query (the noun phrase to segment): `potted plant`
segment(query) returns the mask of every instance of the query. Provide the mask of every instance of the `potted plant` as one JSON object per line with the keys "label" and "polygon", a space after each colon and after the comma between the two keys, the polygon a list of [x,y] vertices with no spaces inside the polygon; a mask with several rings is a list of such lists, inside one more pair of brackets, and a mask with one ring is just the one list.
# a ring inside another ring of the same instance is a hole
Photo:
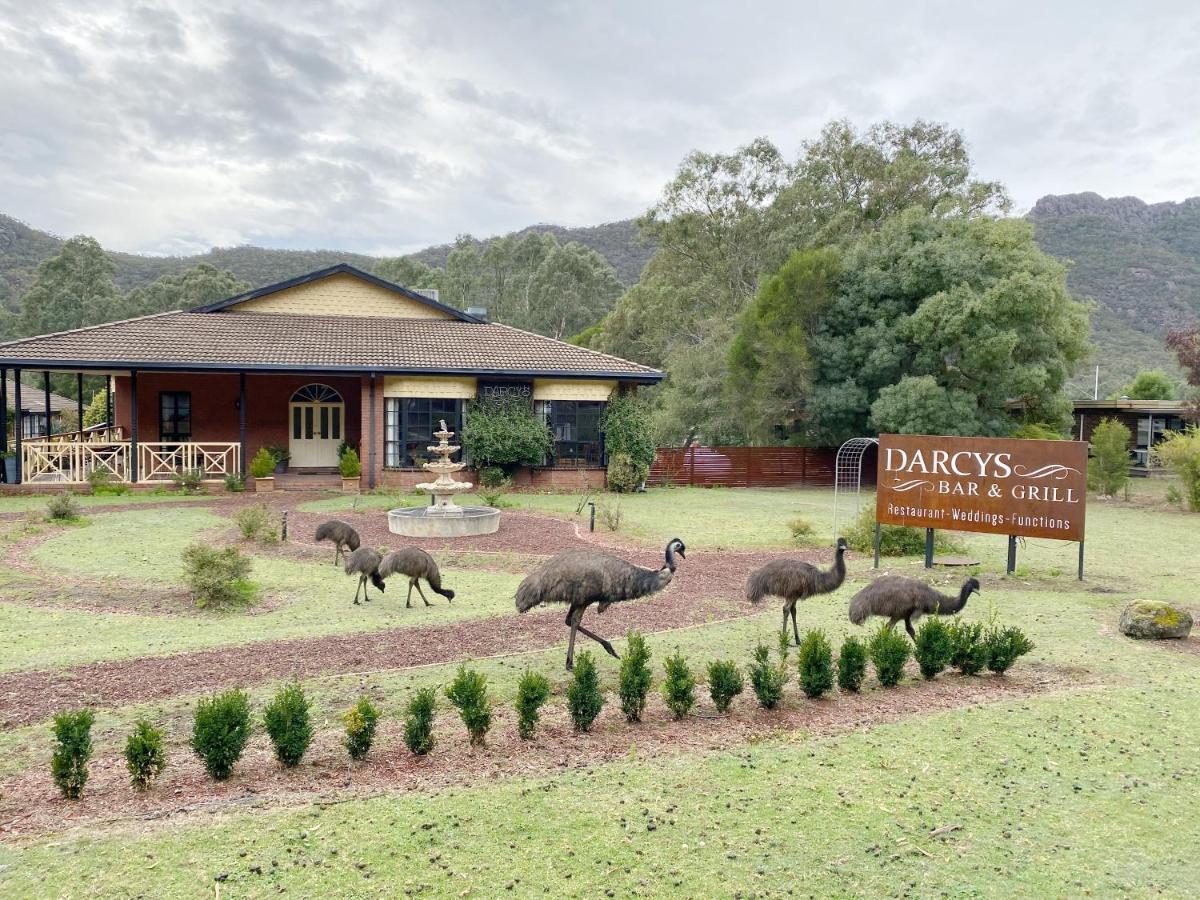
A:
{"label": "potted plant", "polygon": [[257,452],[250,462],[249,469],[251,475],[255,480],[255,492],[269,492],[274,490],[274,482],[273,473],[276,468],[277,460],[270,448],[262,447]]}
{"label": "potted plant", "polygon": [[351,447],[346,447],[341,454],[339,461],[339,468],[342,478],[342,492],[357,492],[359,488],[359,482],[362,467],[359,457],[355,449]]}
{"label": "potted plant", "polygon": [[274,474],[285,474],[287,470],[290,457],[290,453],[286,448],[275,446],[265,448],[272,456],[274,460],[273,470]]}

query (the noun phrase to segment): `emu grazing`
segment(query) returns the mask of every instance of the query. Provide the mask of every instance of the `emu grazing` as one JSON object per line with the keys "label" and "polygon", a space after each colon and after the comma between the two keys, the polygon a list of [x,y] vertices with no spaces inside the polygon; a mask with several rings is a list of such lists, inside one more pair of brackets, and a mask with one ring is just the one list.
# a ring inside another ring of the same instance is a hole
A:
{"label": "emu grazing", "polygon": [[341,557],[345,554],[360,549],[360,539],[358,534],[352,526],[345,522],[337,520],[330,520],[319,525],[315,533],[315,540],[319,542],[324,541],[333,541],[336,547],[334,564],[336,565]]}
{"label": "emu grazing", "polygon": [[415,586],[426,606],[432,605],[425,596],[419,584],[419,579],[424,578],[429,584],[432,590],[452,602],[455,595],[455,591],[442,588],[440,572],[434,559],[425,551],[413,546],[389,553],[382,561],[378,569],[380,577],[384,579],[398,573],[408,577],[409,587],[406,602],[406,608],[411,608],[411,593]]}
{"label": "emu grazing", "polygon": [[609,642],[579,624],[587,606],[598,603],[597,612],[602,613],[613,603],[635,599],[659,592],[671,583],[676,567],[676,554],[685,559],[685,546],[680,539],[674,538],[666,544],[664,565],[658,570],[641,568],[610,554],[594,550],[572,550],[557,555],[523,580],[516,593],[516,608],[520,614],[540,605],[560,602],[570,607],[565,622],[571,628],[565,667],[572,671],[576,630],[596,641],[614,658],[620,658]]}
{"label": "emu grazing", "polygon": [[927,614],[950,615],[956,614],[964,608],[970,595],[979,592],[980,584],[975,577],[968,578],[963,584],[957,597],[941,594],[922,581],[904,576],[888,575],[879,578],[861,590],[852,599],[848,610],[851,623],[862,625],[870,616],[889,617],[888,629],[902,619],[909,636],[915,640],[912,620]]}
{"label": "emu grazing", "polygon": [[797,647],[800,643],[796,615],[796,606],[799,601],[815,595],[834,592],[843,582],[846,575],[844,556],[848,545],[844,538],[837,538],[834,564],[831,569],[823,571],[808,563],[792,557],[782,557],[771,561],[751,574],[746,585],[746,598],[754,605],[769,595],[784,599],[782,630],[786,631],[790,615]]}
{"label": "emu grazing", "polygon": [[369,597],[367,593],[367,583],[369,579],[382,593],[385,589],[385,583],[379,572],[382,558],[378,552],[370,548],[361,548],[355,550],[345,558],[344,570],[347,575],[354,574],[359,574],[359,581],[354,600],[355,605],[359,604],[359,591],[362,592],[363,599],[369,601]]}

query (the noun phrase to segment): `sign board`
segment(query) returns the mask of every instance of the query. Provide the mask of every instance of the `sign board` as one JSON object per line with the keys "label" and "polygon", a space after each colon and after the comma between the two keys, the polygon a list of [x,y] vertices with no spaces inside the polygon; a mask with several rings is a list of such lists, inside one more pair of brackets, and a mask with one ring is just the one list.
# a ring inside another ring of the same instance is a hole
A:
{"label": "sign board", "polygon": [[478,385],[478,398],[483,401],[498,402],[505,402],[511,400],[521,400],[528,403],[533,401],[533,382],[487,381],[479,380]]}
{"label": "sign board", "polygon": [[879,437],[879,450],[876,515],[878,523],[1076,541],[1084,541],[1088,443],[1075,441],[1032,440],[884,434]]}

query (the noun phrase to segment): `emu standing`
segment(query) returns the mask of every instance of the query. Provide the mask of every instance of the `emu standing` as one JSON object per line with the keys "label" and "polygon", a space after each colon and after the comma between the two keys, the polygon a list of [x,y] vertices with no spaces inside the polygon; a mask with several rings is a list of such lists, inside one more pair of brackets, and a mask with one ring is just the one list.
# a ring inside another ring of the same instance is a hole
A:
{"label": "emu standing", "polygon": [[378,552],[370,548],[361,548],[355,550],[345,558],[344,570],[347,575],[354,574],[359,574],[359,581],[354,600],[355,605],[359,604],[359,591],[362,592],[363,599],[369,601],[369,597],[367,593],[367,583],[369,579],[382,593],[385,589],[385,583],[379,572],[382,558]]}
{"label": "emu standing", "polygon": [[360,546],[360,537],[354,528],[346,522],[338,520],[330,520],[319,525],[315,533],[315,540],[319,542],[324,541],[333,541],[336,547],[334,564],[336,565],[341,557],[347,553],[357,550]]}
{"label": "emu standing", "polygon": [[752,603],[757,603],[767,596],[775,596],[783,599],[783,628],[785,632],[790,615],[797,646],[800,642],[796,617],[796,608],[798,601],[820,594],[833,592],[843,583],[846,573],[844,555],[847,549],[845,538],[837,538],[835,560],[831,569],[823,571],[808,563],[792,557],[782,557],[771,561],[751,574],[746,584],[746,597]]}
{"label": "emu standing", "polygon": [[671,583],[676,567],[675,555],[685,559],[685,546],[680,539],[674,538],[666,544],[664,565],[658,570],[641,568],[610,554],[590,549],[572,550],[557,555],[523,580],[516,593],[516,608],[521,614],[536,606],[552,603],[564,603],[570,607],[565,622],[571,628],[565,668],[572,670],[576,630],[596,641],[614,658],[620,658],[609,642],[579,624],[587,607],[596,603],[598,613],[602,613],[613,603],[630,600],[656,593]]}
{"label": "emu standing", "polygon": [[975,577],[968,578],[963,584],[957,597],[942,594],[922,581],[904,576],[888,575],[879,578],[861,590],[852,599],[848,610],[851,623],[862,625],[869,616],[889,617],[888,629],[902,619],[909,636],[915,640],[912,620],[927,614],[952,615],[962,610],[971,594],[980,592],[980,584]]}
{"label": "emu standing", "polygon": [[432,590],[452,602],[455,595],[455,591],[442,588],[440,572],[435,560],[425,551],[413,546],[389,553],[382,561],[378,569],[380,577],[385,579],[398,572],[409,578],[409,587],[406,602],[406,608],[411,607],[411,593],[415,586],[426,606],[432,605],[425,596],[419,584],[419,579],[424,578],[429,584]]}

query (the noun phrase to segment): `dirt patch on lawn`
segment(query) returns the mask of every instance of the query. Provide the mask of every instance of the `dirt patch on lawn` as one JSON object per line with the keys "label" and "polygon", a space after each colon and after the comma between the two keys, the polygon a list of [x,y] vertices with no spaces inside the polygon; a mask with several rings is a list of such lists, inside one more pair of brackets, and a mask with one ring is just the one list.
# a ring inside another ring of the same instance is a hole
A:
{"label": "dirt patch on lawn", "polygon": [[[452,715],[441,715],[436,726],[437,746],[427,757],[414,757],[403,747],[400,723],[390,720],[381,724],[374,749],[362,764],[351,764],[342,746],[340,730],[332,725],[321,730],[301,766],[283,771],[275,762],[264,737],[258,735],[228,782],[210,781],[180,735],[173,736],[168,769],[160,782],[143,795],[131,790],[122,760],[113,752],[94,759],[84,798],[73,802],[61,800],[44,767],[0,781],[0,835],[8,839],[116,820],[168,818],[250,805],[268,807],[338,801],[390,791],[431,791],[452,785],[471,786],[487,780],[518,776],[539,777],[630,757],[634,746],[638,758],[667,756],[687,752],[724,751],[771,737],[819,735],[866,727],[950,709],[1029,696],[1081,686],[1086,682],[1047,666],[1031,666],[1005,677],[943,675],[930,682],[908,682],[892,690],[874,689],[862,694],[838,694],[818,702],[790,695],[784,706],[770,712],[757,707],[748,688],[728,715],[718,714],[705,699],[686,720],[673,721],[659,699],[653,696],[643,723],[627,725],[612,694],[590,734],[573,733],[560,691],[547,705],[537,737],[529,743],[517,739],[512,709],[496,709],[486,748],[469,748],[460,722]],[[265,861],[246,859],[247,867]]]}

